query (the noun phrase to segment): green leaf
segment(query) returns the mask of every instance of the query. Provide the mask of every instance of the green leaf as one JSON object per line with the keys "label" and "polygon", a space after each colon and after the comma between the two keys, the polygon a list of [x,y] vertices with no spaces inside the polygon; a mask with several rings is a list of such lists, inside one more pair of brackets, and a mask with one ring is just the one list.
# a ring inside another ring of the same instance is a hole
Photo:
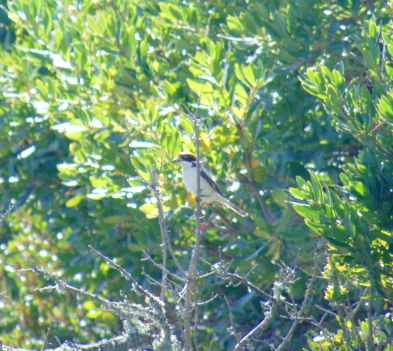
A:
{"label": "green leaf", "polygon": [[238,18],[231,15],[230,15],[228,16],[227,17],[227,24],[230,29],[236,33],[239,34],[244,32],[244,29],[242,24]]}
{"label": "green leaf", "polygon": [[69,47],[69,44],[63,31],[56,29],[54,32],[53,36],[57,51],[64,56],[65,56]]}
{"label": "green leaf", "polygon": [[237,100],[243,105],[245,105],[248,97],[248,94],[245,88],[240,84],[235,84],[234,94]]}
{"label": "green leaf", "polygon": [[93,310],[89,310],[86,315],[87,317],[92,319],[96,319],[102,316],[103,312],[102,310],[98,309],[91,309]]}
{"label": "green leaf", "polygon": [[77,65],[80,70],[88,70],[88,69],[87,65],[89,61],[89,57],[87,53],[87,50],[85,44],[79,43],[75,44],[74,45],[75,61]]}
{"label": "green leaf", "polygon": [[181,22],[183,22],[184,21],[183,14],[182,10],[178,7],[173,4],[168,4],[168,8],[170,13],[171,13],[172,17]]}
{"label": "green leaf", "polygon": [[312,209],[308,206],[304,205],[294,205],[293,207],[296,212],[301,216],[305,218],[311,219],[315,222],[317,223],[320,222],[320,213],[317,211]]}
{"label": "green leaf", "polygon": [[252,14],[248,11],[244,12],[246,13],[241,13],[240,16],[240,18],[244,24],[245,29],[249,32],[250,35],[261,35],[263,34],[261,30],[257,24]]}
{"label": "green leaf", "polygon": [[154,204],[144,204],[138,208],[142,211],[142,212],[146,214],[149,213],[150,213],[155,210],[157,206]]}
{"label": "green leaf", "polygon": [[84,302],[83,303],[83,308],[87,311],[89,311],[96,308],[96,304],[94,302],[90,301],[86,301]]}
{"label": "green leaf", "polygon": [[84,197],[84,195],[80,194],[77,195],[70,199],[66,202],[66,207],[70,208],[73,207],[77,206],[82,200]]}
{"label": "green leaf", "polygon": [[164,82],[164,89],[166,93],[170,96],[175,96],[177,92],[177,90],[179,87],[177,83],[176,85],[171,83],[166,80]]}
{"label": "green leaf", "polygon": [[[142,156],[132,156],[131,158],[131,162],[132,164],[138,172],[143,172],[146,174],[150,174],[151,165],[149,161]],[[147,179],[149,178],[144,178]]]}
{"label": "green leaf", "polygon": [[286,31],[287,25],[286,20],[280,12],[277,12],[274,17],[273,19],[273,23],[271,23],[272,26],[275,31],[278,35],[279,37],[284,38],[287,36],[287,29]]}
{"label": "green leaf", "polygon": [[370,196],[369,192],[365,185],[361,182],[355,182],[354,184],[354,188],[358,194],[359,193],[362,197],[368,196],[366,197],[370,197]]}
{"label": "green leaf", "polygon": [[345,253],[345,250],[350,248],[350,246],[347,242],[343,241],[339,241],[329,236],[325,236],[325,237],[329,242],[330,243],[334,246],[340,249],[343,249]]}
{"label": "green leaf", "polygon": [[280,206],[286,208],[288,208],[288,198],[286,194],[280,189],[277,188],[273,190],[272,195],[273,200]]}
{"label": "green leaf", "polygon": [[336,240],[339,242],[345,242],[349,239],[349,235],[347,230],[341,225],[332,225],[334,226],[329,226],[329,236],[335,240]]}
{"label": "green leaf", "polygon": [[243,74],[244,72],[244,77],[246,78],[249,85],[249,86],[253,86],[255,83],[256,79],[254,70],[254,66],[252,65],[248,65],[246,66],[242,66]]}
{"label": "green leaf", "polygon": [[392,104],[393,93],[389,91],[388,96],[382,96],[378,102],[378,109],[380,113],[384,118],[390,122],[393,122],[393,102]]}
{"label": "green leaf", "polygon": [[328,85],[327,94],[326,105],[332,110],[337,113],[341,115],[343,112],[342,100],[341,96],[338,91],[337,88],[330,84]]}
{"label": "green leaf", "polygon": [[270,238],[270,234],[266,231],[262,229],[258,228],[256,228],[253,233],[256,236],[261,238],[268,239]]}
{"label": "green leaf", "polygon": [[369,328],[367,323],[363,321],[361,323],[361,329],[364,334],[365,335],[369,335]]}
{"label": "green leaf", "polygon": [[317,175],[313,172],[310,173],[313,193],[313,198],[317,203],[321,203],[323,199],[323,193],[321,185]]}
{"label": "green leaf", "polygon": [[108,184],[112,183],[111,182],[110,178],[106,176],[97,177],[93,176],[90,176],[89,178],[91,185],[95,188],[106,188]]}
{"label": "green leaf", "polygon": [[94,18],[94,17],[90,15],[86,15],[88,16],[86,17],[89,28],[94,32],[92,33],[97,33],[98,35],[102,35],[103,33],[103,31],[101,27]]}
{"label": "green leaf", "polygon": [[344,78],[343,78],[338,70],[334,69],[332,72],[333,79],[332,82],[333,82],[335,86],[339,87],[343,86],[343,85],[345,82]]}
{"label": "green leaf", "polygon": [[239,79],[244,85],[249,86],[248,80],[246,78],[243,71],[242,66],[237,63],[236,63],[234,67],[235,67],[235,72],[237,79]]}
{"label": "green leaf", "polygon": [[364,49],[363,52],[363,58],[366,65],[370,71],[370,73],[376,74],[377,67],[377,63],[376,63],[372,54],[368,49]]}
{"label": "green leaf", "polygon": [[191,90],[198,94],[198,97],[201,93],[205,94],[213,92],[213,90],[210,84],[202,82],[201,80],[192,79],[188,78],[187,81],[188,84]]}
{"label": "green leaf", "polygon": [[317,234],[322,235],[324,234],[327,228],[326,225],[309,219],[305,219],[305,223],[311,230]]}
{"label": "green leaf", "polygon": [[289,188],[289,190],[293,196],[299,199],[303,200],[308,198],[307,194],[302,191],[298,190],[300,189],[294,188]]}
{"label": "green leaf", "polygon": [[266,177],[268,173],[268,169],[265,165],[261,164],[258,165],[250,170],[252,172],[254,180],[257,181],[263,181]]}
{"label": "green leaf", "polygon": [[183,14],[179,7],[176,6],[172,4],[160,3],[159,5],[162,12],[163,17],[167,18],[176,22],[181,21],[179,22],[183,22],[184,18],[183,19]]}
{"label": "green leaf", "polygon": [[158,212],[157,205],[153,204],[147,204],[147,203],[139,207],[139,210],[145,214],[147,218],[154,218],[158,217]]}
{"label": "green leaf", "polygon": [[301,177],[300,176],[296,176],[296,180],[298,187],[302,189],[305,184],[306,186],[306,181]]}
{"label": "green leaf", "polygon": [[161,143],[164,149],[168,151],[170,155],[178,155],[182,149],[181,143],[181,139],[180,135],[178,131],[172,127],[166,124],[165,123],[162,133]]}

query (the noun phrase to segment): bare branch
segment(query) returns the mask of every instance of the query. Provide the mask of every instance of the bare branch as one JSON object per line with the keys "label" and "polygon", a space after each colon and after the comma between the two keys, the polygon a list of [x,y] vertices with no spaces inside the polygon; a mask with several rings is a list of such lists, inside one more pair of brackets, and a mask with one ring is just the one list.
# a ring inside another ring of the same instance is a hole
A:
{"label": "bare branch", "polygon": [[[152,181],[150,182],[147,180],[136,170],[138,175],[148,186],[152,191],[156,199],[157,204],[159,213],[159,219],[160,231],[162,236],[163,254],[163,262],[166,257],[166,248],[168,249],[174,262],[176,266],[185,278],[187,274],[182,267],[178,261],[172,247],[169,237],[166,223],[160,197],[160,192],[157,185],[156,175],[152,176]],[[163,280],[165,281],[167,275],[163,271]],[[166,264],[164,266],[166,269]]]}
{"label": "bare branch", "polygon": [[143,254],[144,254],[146,259],[150,261],[155,266],[161,270],[166,272],[166,276],[170,275],[174,278],[183,282],[187,281],[186,280],[178,275],[169,271],[169,270],[165,268],[149,256],[145,250],[142,250]]}
{"label": "bare branch", "polygon": [[231,304],[230,304],[228,299],[227,296],[224,296],[224,298],[226,302],[229,312],[230,319],[231,325],[231,335],[232,333],[235,337],[238,344],[240,340],[240,336],[237,332],[236,334],[236,329],[233,315],[231,307]]}
{"label": "bare branch", "polygon": [[7,209],[4,214],[0,215],[0,224],[3,220],[4,222],[5,217],[9,214],[12,209],[13,209],[14,205],[9,205]]}
{"label": "bare branch", "polygon": [[265,317],[259,324],[240,340],[236,345],[234,349],[235,351],[242,350],[245,345],[249,342],[252,337],[266,329],[270,322],[274,317],[276,313],[278,306],[277,301],[272,301],[271,304],[270,308],[264,313]]}
{"label": "bare branch", "polygon": [[[201,171],[200,158],[200,153],[199,126],[200,120],[198,117],[200,103],[199,99],[197,110],[195,114],[196,115],[188,114],[188,118],[193,122],[194,128],[194,140],[196,145],[197,171],[197,187],[196,208],[195,212],[196,218],[196,229],[195,227],[196,242],[192,254],[187,279],[185,294],[184,317],[184,324],[185,346],[187,351],[192,349],[191,342],[191,319],[192,297],[195,288],[194,286],[197,273],[197,269],[200,253],[201,230],[200,229],[201,207],[201,202],[200,175]],[[194,328],[194,333],[196,333],[198,329]],[[197,299],[194,293],[194,301]],[[196,303],[194,308],[197,308]],[[199,98],[200,99],[202,91]]]}
{"label": "bare branch", "polygon": [[42,351],[44,351],[46,349],[48,342],[49,336],[50,334],[53,321],[53,318],[52,318],[48,327],[48,328],[44,344],[41,350]]}

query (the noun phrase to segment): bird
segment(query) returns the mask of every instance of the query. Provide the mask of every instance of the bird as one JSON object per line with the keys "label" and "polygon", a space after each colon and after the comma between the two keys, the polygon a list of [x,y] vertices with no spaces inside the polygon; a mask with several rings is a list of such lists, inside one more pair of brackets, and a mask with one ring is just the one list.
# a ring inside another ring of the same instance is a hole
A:
{"label": "bird", "polygon": [[[216,202],[224,207],[228,207],[236,213],[243,217],[247,217],[248,213],[244,211],[229,201],[223,194],[211,177],[208,171],[204,167],[200,166],[200,189],[201,201],[207,203]],[[193,195],[197,196],[197,157],[192,153],[188,151],[182,151],[177,157],[172,160],[173,163],[179,164],[182,168],[183,181],[186,188]]]}

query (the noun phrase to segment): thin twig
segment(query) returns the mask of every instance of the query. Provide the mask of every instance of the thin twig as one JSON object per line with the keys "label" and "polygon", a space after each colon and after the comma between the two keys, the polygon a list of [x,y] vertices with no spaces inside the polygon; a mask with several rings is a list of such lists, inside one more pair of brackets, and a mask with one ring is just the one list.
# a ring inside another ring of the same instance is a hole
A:
{"label": "thin twig", "polygon": [[228,298],[224,294],[224,298],[228,308],[229,312],[230,319],[232,332],[230,333],[234,335],[237,343],[239,343],[240,339],[240,335],[237,334],[239,333],[236,333],[235,323],[234,318],[231,307],[231,303],[230,305]]}
{"label": "thin twig", "polygon": [[159,213],[159,223],[162,240],[162,246],[161,244],[162,252],[162,275],[161,286],[162,286],[160,294],[161,301],[165,301],[165,289],[167,277],[168,273],[166,268],[167,262],[167,254],[168,248],[167,250],[168,245],[167,244],[168,232],[160,197],[160,192],[157,187],[157,176],[154,164],[151,173],[151,180],[152,188],[156,200],[157,206]]}
{"label": "thin twig", "polygon": [[194,281],[193,285],[192,283],[193,288],[194,304],[194,343],[196,351],[198,351],[199,350],[197,336],[198,336],[197,329],[199,317],[199,311],[198,307],[199,307],[201,303],[198,302],[197,293],[197,286]]}
{"label": "thin twig", "polygon": [[[162,283],[158,281],[153,278],[142,269],[142,273],[147,279],[151,284],[159,286],[161,288],[165,288],[160,285],[162,284]],[[181,289],[181,287],[177,284],[172,281],[168,280],[167,279],[165,289],[167,289],[168,284],[170,283],[174,285],[178,290],[179,292]],[[171,289],[172,291],[174,290],[172,289]],[[169,290],[169,287],[168,288]]]}
{"label": "thin twig", "polygon": [[227,275],[229,277],[233,279],[235,279],[242,283],[249,288],[253,290],[259,294],[265,297],[269,298],[273,298],[274,297],[265,292],[252,283],[248,281],[245,277],[240,276],[237,274],[228,272]]}
{"label": "thin twig", "polygon": [[44,351],[46,348],[48,343],[49,335],[50,334],[53,321],[53,318],[51,318],[50,324],[49,324],[45,340],[44,344],[41,350],[42,351]]}
{"label": "thin twig", "polygon": [[[196,241],[190,262],[185,292],[184,317],[184,327],[185,347],[187,351],[192,350],[191,339],[191,319],[192,297],[194,290],[193,286],[195,282],[197,271],[198,262],[200,254],[201,231],[200,229],[201,207],[201,200],[200,177],[201,170],[200,159],[200,151],[199,128],[200,119],[198,117],[201,95],[202,97],[202,90],[199,97],[197,110],[194,116],[190,112],[188,116],[193,123],[194,131],[194,138],[196,147],[197,169],[197,187],[196,208],[195,212],[196,218],[196,227],[195,229]],[[198,329],[194,328],[194,333],[196,333]],[[196,340],[196,336],[194,334],[194,340]],[[197,308],[196,303],[194,308]],[[194,295],[194,302],[196,298]]]}
{"label": "thin twig", "polygon": [[278,306],[278,304],[276,301],[272,301],[272,304],[269,311],[265,312],[265,318],[253,329],[239,341],[236,345],[234,349],[234,351],[238,351],[243,349],[243,348],[250,340],[250,339],[258,333],[262,331],[267,327],[271,320],[275,317]]}
{"label": "thin twig", "polygon": [[370,351],[374,351],[375,350],[373,332],[373,322],[372,318],[373,302],[374,297],[373,296],[373,288],[374,282],[373,277],[370,277],[370,283],[371,281],[370,288],[370,295],[368,301],[367,317],[368,325],[368,333],[367,340],[368,348]]}
{"label": "thin twig", "polygon": [[315,308],[324,312],[326,313],[324,314],[328,314],[336,318],[340,317],[338,316],[339,315],[335,313],[322,307],[322,306],[316,304],[315,307]]}
{"label": "thin twig", "polygon": [[212,206],[212,210],[213,214],[218,215],[225,224],[228,228],[229,227],[231,232],[236,230],[237,228],[233,225],[232,224],[226,217],[219,213],[217,209],[213,207]]}
{"label": "thin twig", "polygon": [[206,305],[210,303],[216,299],[217,297],[218,299],[218,295],[216,294],[214,294],[210,299],[200,302],[199,301],[197,305],[200,306]]}
{"label": "thin twig", "polygon": [[10,212],[13,209],[14,205],[9,205],[4,214],[0,215],[0,224]]}
{"label": "thin twig", "polygon": [[160,269],[160,270],[165,271],[167,276],[170,275],[174,278],[183,282],[187,281],[185,279],[181,277],[177,274],[171,272],[158,263],[153,259],[149,256],[145,250],[142,250],[143,254],[144,254],[146,259],[150,261],[155,266]]}
{"label": "thin twig", "polygon": [[294,317],[294,321],[290,329],[285,337],[279,346],[275,351],[280,351],[284,350],[285,346],[289,343],[297,326],[302,322],[308,320],[303,315],[311,297],[312,296],[313,288],[316,278],[316,269],[317,265],[315,261],[317,257],[315,255],[314,260],[313,273],[311,277],[308,281],[305,295],[299,312],[295,313]]}
{"label": "thin twig", "polygon": [[163,304],[163,301],[159,300],[159,298],[155,296],[142,287],[131,274],[129,274],[126,270],[98,251],[90,245],[87,246],[95,253],[99,256],[103,258],[108,265],[117,270],[128,280],[130,280],[133,282],[133,286],[135,290],[149,298],[151,302],[155,302],[156,304],[161,305]]}
{"label": "thin twig", "polygon": [[345,319],[347,318],[351,321],[351,325],[355,326],[356,322],[354,321],[353,316],[348,309],[341,293],[340,287],[341,285],[336,274],[338,270],[333,259],[332,258],[329,262],[332,267],[332,279],[336,287],[335,287],[339,293],[338,297],[340,301],[337,305],[337,311],[339,316],[338,320],[342,329],[345,334],[349,336],[353,339],[357,341],[359,347],[364,347],[366,350],[366,345],[362,340],[359,334],[359,330],[356,328],[350,328],[348,331],[347,325]]}
{"label": "thin twig", "polygon": [[210,351],[213,345],[213,344],[217,337],[216,334],[213,334],[209,345],[207,349],[207,351]]}
{"label": "thin twig", "polygon": [[169,237],[163,210],[160,198],[160,194],[159,190],[156,185],[151,182],[147,181],[136,169],[136,172],[141,179],[147,184],[152,191],[157,201],[157,205],[159,213],[159,222],[162,239],[163,243],[161,244],[168,249],[175,264],[178,269],[182,274],[186,278],[187,274],[182,267],[178,261],[171,245]]}

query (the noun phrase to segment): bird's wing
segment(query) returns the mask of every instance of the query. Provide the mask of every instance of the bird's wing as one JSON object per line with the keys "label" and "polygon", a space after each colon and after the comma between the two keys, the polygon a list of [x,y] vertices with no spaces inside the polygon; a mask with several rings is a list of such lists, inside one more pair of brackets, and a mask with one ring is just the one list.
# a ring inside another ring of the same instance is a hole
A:
{"label": "bird's wing", "polygon": [[208,172],[202,167],[201,166],[200,173],[202,178],[216,191],[222,196],[224,197],[224,196],[221,191],[211,177],[210,177]]}

